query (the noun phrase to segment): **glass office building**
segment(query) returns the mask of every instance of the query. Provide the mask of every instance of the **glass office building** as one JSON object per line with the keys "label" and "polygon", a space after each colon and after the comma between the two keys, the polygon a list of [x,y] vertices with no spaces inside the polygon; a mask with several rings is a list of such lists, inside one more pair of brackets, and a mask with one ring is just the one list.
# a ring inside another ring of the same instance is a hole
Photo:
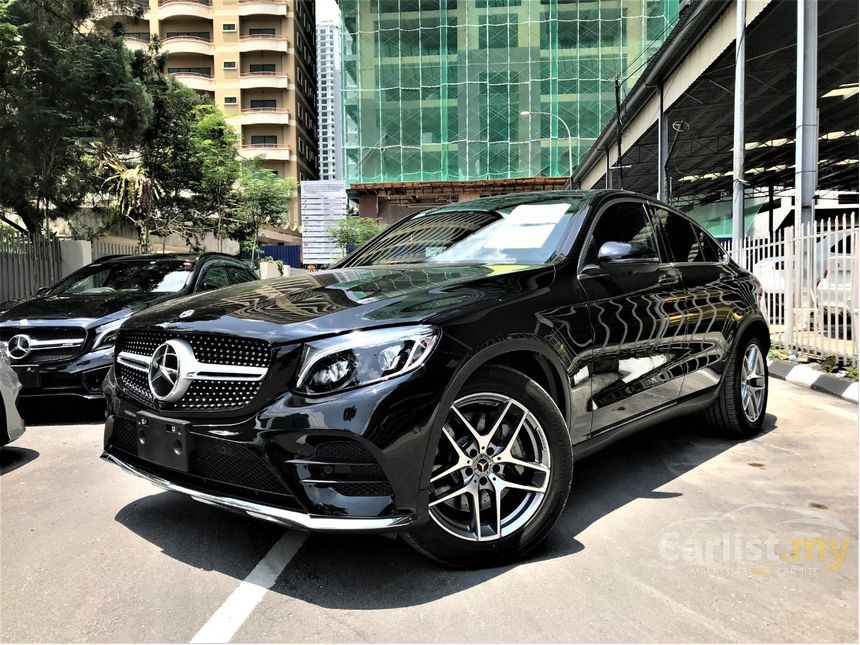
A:
{"label": "glass office building", "polygon": [[345,183],[440,181],[469,181],[567,175],[615,113],[615,78],[621,78],[622,92],[631,86],[678,20],[679,0],[339,0],[342,13],[342,95]]}

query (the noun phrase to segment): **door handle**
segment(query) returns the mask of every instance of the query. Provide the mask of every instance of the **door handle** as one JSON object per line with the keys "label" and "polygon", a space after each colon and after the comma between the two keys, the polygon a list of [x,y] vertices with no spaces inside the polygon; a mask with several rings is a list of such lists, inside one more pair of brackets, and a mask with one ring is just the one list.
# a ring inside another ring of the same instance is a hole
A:
{"label": "door handle", "polygon": [[676,275],[668,274],[662,274],[658,279],[658,283],[662,285],[670,285],[678,283],[680,281]]}

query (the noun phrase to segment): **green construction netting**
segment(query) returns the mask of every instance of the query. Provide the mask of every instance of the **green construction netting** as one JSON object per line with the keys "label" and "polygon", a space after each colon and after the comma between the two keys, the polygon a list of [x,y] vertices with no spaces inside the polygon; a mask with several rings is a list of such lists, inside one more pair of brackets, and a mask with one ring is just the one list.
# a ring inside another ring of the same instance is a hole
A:
{"label": "green construction netting", "polygon": [[342,14],[341,44],[342,64],[341,94],[346,182],[350,184],[361,182],[467,180],[566,175],[588,149],[615,111],[615,78],[622,78],[622,93],[630,87],[678,20],[678,0],[339,0]]}

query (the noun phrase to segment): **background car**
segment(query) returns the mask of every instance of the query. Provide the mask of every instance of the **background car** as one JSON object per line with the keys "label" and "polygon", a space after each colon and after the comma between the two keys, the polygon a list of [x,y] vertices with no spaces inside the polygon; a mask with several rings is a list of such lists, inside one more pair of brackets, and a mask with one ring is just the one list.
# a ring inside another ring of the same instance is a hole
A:
{"label": "background car", "polygon": [[71,274],[52,287],[41,289],[35,296],[9,306],[0,316],[0,342],[22,384],[20,399],[49,395],[71,395],[86,399],[102,399],[101,383],[112,361],[114,344],[118,327],[132,314],[160,302],[257,279],[251,270],[241,261],[225,254],[205,253],[201,255],[181,254],[159,254],[136,256],[113,256],[99,260]]}
{"label": "background car", "polygon": [[17,411],[16,400],[21,387],[16,375],[9,365],[8,360],[4,352],[0,352],[0,446],[4,446],[14,441],[24,433],[24,423]]}
{"label": "background car", "polygon": [[762,427],[767,403],[768,329],[755,303],[761,286],[753,276],[736,264],[700,226],[669,206],[638,194],[613,190],[522,193],[453,204],[412,215],[389,228],[329,271],[238,286],[156,306],[131,318],[118,333],[115,362],[104,383],[108,401],[104,458],[155,484],[225,508],[311,531],[400,532],[422,553],[455,566],[490,566],[523,557],[548,534],[568,500],[574,458],[593,452],[626,435],[678,415],[701,411],[713,426],[736,438],[752,437]]}

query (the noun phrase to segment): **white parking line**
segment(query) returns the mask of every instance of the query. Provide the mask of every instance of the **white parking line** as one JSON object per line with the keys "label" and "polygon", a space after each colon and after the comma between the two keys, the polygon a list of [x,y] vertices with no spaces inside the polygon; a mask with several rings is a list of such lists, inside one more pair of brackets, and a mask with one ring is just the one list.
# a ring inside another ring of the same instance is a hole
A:
{"label": "white parking line", "polygon": [[305,541],[307,534],[293,531],[286,531],[251,572],[210,618],[191,640],[191,643],[228,643],[265,595]]}

